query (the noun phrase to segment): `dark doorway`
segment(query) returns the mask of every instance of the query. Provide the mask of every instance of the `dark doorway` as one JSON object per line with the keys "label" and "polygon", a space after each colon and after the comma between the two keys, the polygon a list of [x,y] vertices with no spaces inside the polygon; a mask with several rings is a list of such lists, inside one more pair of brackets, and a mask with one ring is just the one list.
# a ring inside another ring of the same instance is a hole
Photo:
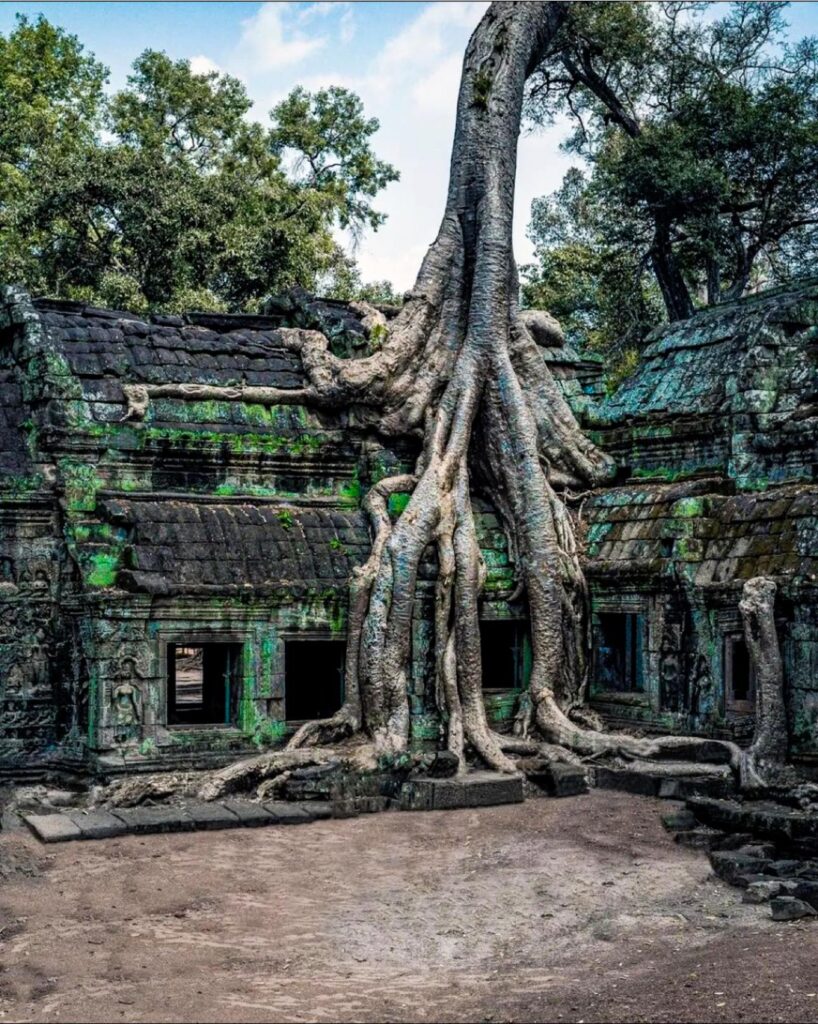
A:
{"label": "dark doorway", "polygon": [[594,678],[595,690],[606,692],[639,693],[644,691],[643,670],[643,650],[644,616],[636,613],[602,613],[597,616],[594,650]]}
{"label": "dark doorway", "polygon": [[751,713],[755,711],[755,682],[748,649],[742,634],[725,637],[724,662],[725,699],[726,710],[739,713]]}
{"label": "dark doorway", "polygon": [[489,621],[480,622],[481,657],[482,661],[482,686],[484,690],[505,690],[521,688],[524,682],[524,660],[525,626],[521,621]]}
{"label": "dark doorway", "polygon": [[347,644],[343,641],[314,640],[286,640],[285,645],[285,716],[287,721],[303,721],[329,717],[341,708],[344,695],[344,669]]}
{"label": "dark doorway", "polygon": [[168,707],[168,724],[180,724],[224,725],[232,723],[235,719],[241,656],[241,645],[236,643],[171,643],[167,647]]}

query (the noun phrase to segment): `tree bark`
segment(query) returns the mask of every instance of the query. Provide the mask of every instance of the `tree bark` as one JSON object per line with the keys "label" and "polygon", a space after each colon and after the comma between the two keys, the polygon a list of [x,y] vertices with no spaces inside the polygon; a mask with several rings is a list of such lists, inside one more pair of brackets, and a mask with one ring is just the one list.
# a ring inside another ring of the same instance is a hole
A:
{"label": "tree bark", "polygon": [[783,679],[783,667],[774,615],[776,584],[770,579],[758,577],[745,582],[739,606],[743,622],[744,634],[755,678],[756,698],[756,721],[754,739],[748,754],[762,775],[774,773],[783,767],[787,758],[788,734]]}
{"label": "tree bark", "polygon": [[662,294],[668,317],[671,322],[686,319],[693,315],[694,309],[688,288],[678,268],[670,239],[670,224],[662,215],[655,215],[655,228],[653,241],[650,253],[652,265]]}

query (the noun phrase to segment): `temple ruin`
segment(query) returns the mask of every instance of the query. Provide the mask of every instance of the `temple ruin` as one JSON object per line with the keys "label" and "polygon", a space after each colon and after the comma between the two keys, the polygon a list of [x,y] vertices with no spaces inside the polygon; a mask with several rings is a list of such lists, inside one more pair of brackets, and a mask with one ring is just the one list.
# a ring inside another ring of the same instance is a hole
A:
{"label": "temple ruin", "polygon": [[[0,294],[0,768],[17,778],[47,767],[102,773],[221,765],[247,753],[282,745],[302,722],[331,714],[341,706],[349,578],[367,556],[372,541],[360,497],[378,479],[411,470],[418,453],[411,440],[389,441],[358,424],[354,406],[340,413],[301,406],[252,404],[245,388],[298,389],[304,382],[299,358],[277,340],[282,327],[319,328],[339,354],[353,359],[378,347],[378,333],[354,306],[295,295],[272,301],[263,315],[138,315],[41,298],[7,287]],[[818,764],[818,404],[818,284],[806,282],[714,308],[654,333],[633,376],[606,397],[598,361],[554,340],[542,354],[585,431],[618,462],[618,476],[610,486],[567,497],[579,525],[591,598],[590,704],[611,726],[748,741],[754,730],[755,682],[738,606],[744,581],[761,575],[777,583],[776,622],[784,668],[791,762],[807,772]],[[499,516],[483,493],[471,496],[487,578],[481,605],[484,698],[490,723],[509,732],[525,693],[530,656],[525,610],[515,592],[513,560]],[[411,744],[434,749],[441,729],[434,694],[433,607],[435,566],[431,551],[419,579],[412,634]],[[166,384],[191,385],[183,398],[160,394]],[[199,397],[198,385],[223,387],[223,399]],[[393,494],[390,510],[398,514],[405,497]]]}

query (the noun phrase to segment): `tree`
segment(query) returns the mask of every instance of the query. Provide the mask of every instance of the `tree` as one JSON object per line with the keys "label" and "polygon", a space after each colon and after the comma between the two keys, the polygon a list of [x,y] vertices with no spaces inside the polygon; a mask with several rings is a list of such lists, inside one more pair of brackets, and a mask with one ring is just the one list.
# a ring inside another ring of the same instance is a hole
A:
{"label": "tree", "polygon": [[[566,4],[538,2],[491,4],[466,49],[459,93],[448,195],[441,226],[423,261],[414,286],[377,352],[361,360],[333,357],[326,338],[315,331],[281,331],[281,343],[300,355],[308,383],[301,389],[252,388],[252,402],[312,404],[324,408],[355,408],[358,423],[384,436],[416,437],[423,445],[414,472],[378,480],[363,500],[375,534],[371,554],[351,579],[344,705],[332,719],[305,724],[291,740],[291,749],[364,733],[375,755],[401,757],[409,743],[408,670],[418,567],[430,544],[438,551],[434,653],[438,700],[449,749],[463,766],[467,742],[486,764],[505,773],[517,771],[510,752],[539,752],[552,759],[611,750],[644,756],[703,747],[704,742],[678,736],[644,740],[585,727],[571,716],[581,712],[585,696],[587,590],[564,487],[596,485],[610,478],[614,465],[582,432],[552,378],[534,336],[551,331],[551,320],[517,314],[518,285],[512,249],[512,222],[517,144],[526,80],[559,31],[568,11]],[[478,603],[484,575],[471,504],[472,489],[486,492],[501,514],[521,591],[526,596],[531,639],[530,714],[521,716],[519,737],[499,736],[488,725],[482,695]],[[218,399],[223,390],[211,385],[165,384],[130,387],[131,416],[142,415],[152,396]],[[294,764],[292,749],[233,767],[203,790],[211,797],[228,785]],[[733,744],[724,744],[736,769],[743,767],[745,779],[757,779],[752,765]],[[393,523],[388,497],[401,492],[410,498]]]}
{"label": "tree", "polygon": [[575,126],[567,145],[590,164],[592,173],[584,188],[585,204],[592,209],[600,243],[631,266],[652,269],[670,320],[691,316],[697,299],[708,304],[738,299],[758,273],[777,281],[808,267],[818,235],[818,43],[808,38],[792,48],[782,44],[782,3],[735,3],[724,17],[709,20],[703,16],[709,4],[681,2],[638,4],[617,2],[573,4],[531,79],[526,112],[537,123],[552,121],[556,113],[566,113]]}
{"label": "tree", "polygon": [[[334,88],[310,94],[298,88],[272,112],[270,128],[248,119],[251,103],[241,82],[225,74],[193,74],[188,61],[173,61],[164,54],[148,50],[136,60],[126,88],[107,101],[102,92],[106,71],[84,52],[77,41],[41,19],[33,26],[22,20],[4,45],[10,56],[0,63],[0,92],[12,116],[29,126],[26,146],[0,128],[0,158],[26,179],[24,189],[6,189],[0,196],[0,230],[6,243],[0,256],[0,276],[21,280],[34,292],[136,309],[252,309],[265,295],[294,286],[332,290],[335,276],[344,281],[349,262],[332,235],[333,226],[376,229],[383,220],[371,201],[398,172],[375,156],[370,144],[378,122],[364,117],[360,99],[347,90]],[[29,89],[29,108],[14,90],[17,71],[36,49],[39,77]],[[30,108],[48,121],[53,133],[39,131]]]}
{"label": "tree", "polygon": [[664,310],[660,293],[634,246],[622,238],[622,222],[611,221],[603,205],[595,202],[585,174],[579,168],[572,168],[566,174],[561,188],[552,195],[534,200],[528,234],[535,246],[535,263],[522,268],[522,302],[529,308],[548,310],[561,322],[567,341],[574,346],[605,354],[609,383],[613,383],[632,365],[644,337],[663,317]]}

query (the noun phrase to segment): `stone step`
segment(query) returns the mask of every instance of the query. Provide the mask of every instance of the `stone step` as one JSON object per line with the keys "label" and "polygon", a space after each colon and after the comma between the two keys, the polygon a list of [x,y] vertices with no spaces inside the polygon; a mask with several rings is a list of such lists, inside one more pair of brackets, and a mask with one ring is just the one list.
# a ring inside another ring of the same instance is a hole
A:
{"label": "stone step", "polygon": [[689,774],[679,773],[673,776],[651,771],[649,767],[636,767],[624,769],[595,766],[590,769],[591,784],[598,788],[616,790],[642,795],[674,800],[688,799],[695,796],[724,797],[734,792],[735,786],[732,778],[726,771],[723,775],[713,773],[697,774],[693,763]]}
{"label": "stone step", "polygon": [[401,791],[400,804],[402,810],[436,810],[487,806],[522,802],[524,798],[522,775],[506,775],[489,771],[476,771],[447,779],[425,778],[413,779],[404,784]]}
{"label": "stone step", "polygon": [[91,839],[102,839],[131,834],[147,834],[277,825],[303,824],[332,816],[332,809],[323,803],[311,802],[296,805],[283,802],[268,802],[264,805],[232,798],[223,802],[189,802],[178,805],[165,805],[83,811],[73,810],[62,813],[22,815],[24,821],[38,839],[45,843]]}

